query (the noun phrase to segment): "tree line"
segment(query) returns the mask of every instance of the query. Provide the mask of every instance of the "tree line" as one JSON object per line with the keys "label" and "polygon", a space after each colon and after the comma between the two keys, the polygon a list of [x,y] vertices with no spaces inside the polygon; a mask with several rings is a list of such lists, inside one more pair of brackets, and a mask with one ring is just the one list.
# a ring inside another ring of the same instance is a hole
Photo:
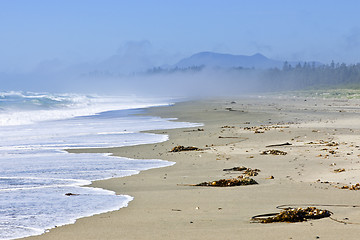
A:
{"label": "tree line", "polygon": [[[247,78],[247,81],[252,82],[257,82],[261,87],[271,91],[278,90],[296,90],[307,89],[330,88],[345,88],[360,89],[360,63],[356,64],[335,63],[333,61],[329,64],[322,64],[311,62],[298,63],[293,66],[287,62],[284,63],[282,68],[261,69],[238,67],[228,69],[220,68],[212,68],[211,71],[219,71],[225,75],[228,74],[235,78],[242,79]],[[206,73],[209,69],[202,65],[183,68],[163,68],[159,67],[150,69],[144,74],[148,75],[184,73],[187,74],[199,74]]]}
{"label": "tree line", "polygon": [[265,84],[274,88],[293,90],[300,89],[323,88],[334,88],[338,87],[355,88],[360,88],[360,63],[347,65],[344,63],[340,64],[333,61],[329,64],[324,64],[316,66],[314,63],[298,63],[295,67],[285,62],[282,69],[275,68],[266,70],[261,73],[261,77]]}

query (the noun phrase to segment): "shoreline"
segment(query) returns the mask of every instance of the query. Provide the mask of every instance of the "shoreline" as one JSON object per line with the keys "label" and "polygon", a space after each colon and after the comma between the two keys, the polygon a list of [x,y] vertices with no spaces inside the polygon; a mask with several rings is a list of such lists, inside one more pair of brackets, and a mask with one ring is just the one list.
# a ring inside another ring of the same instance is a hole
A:
{"label": "shoreline", "polygon": [[[25,239],[195,239],[232,239],[240,235],[252,239],[305,239],[312,239],[318,236],[327,239],[351,238],[360,233],[354,224],[340,224],[329,219],[325,219],[293,224],[255,224],[250,222],[251,216],[277,211],[276,206],[286,204],[355,204],[360,192],[339,189],[323,182],[336,180],[345,184],[356,181],[358,148],[353,144],[341,144],[337,150],[339,157],[329,155],[327,160],[322,145],[306,144],[311,141],[327,140],[331,138],[340,142],[357,142],[360,126],[344,121],[350,117],[356,117],[359,112],[358,102],[349,100],[346,112],[339,112],[343,107],[343,101],[339,105],[335,100],[307,99],[291,99],[287,101],[279,99],[244,99],[230,100],[203,100],[177,103],[173,106],[150,108],[146,114],[164,117],[178,117],[177,121],[204,122],[203,131],[196,131],[199,127],[152,131],[148,132],[169,134],[169,140],[162,143],[119,148],[70,150],[69,152],[84,152],[111,153],[117,156],[146,159],[159,159],[177,162],[173,166],[142,171],[137,175],[94,182],[90,186],[102,188],[134,197],[128,207],[115,211],[80,219],[74,224],[52,229],[46,234],[30,237]],[[251,168],[258,168],[262,171],[255,178],[259,185],[224,188],[182,186],[188,184],[193,184],[241,175],[235,172],[227,173],[221,169],[244,165]],[[260,156],[260,152],[266,149],[266,145],[289,141],[294,145],[279,148],[290,153],[285,156]],[[334,207],[330,209],[340,218],[360,222],[359,212]],[[169,149],[177,145],[194,146],[207,149],[199,152],[170,153]],[[258,134],[243,128],[261,126],[280,126],[284,128],[272,128]],[[347,170],[343,173],[334,173],[333,160],[337,163],[336,168],[344,166]],[[337,130],[339,120],[343,126]],[[321,153],[325,157],[316,157]],[[275,179],[266,179],[273,175]]]}

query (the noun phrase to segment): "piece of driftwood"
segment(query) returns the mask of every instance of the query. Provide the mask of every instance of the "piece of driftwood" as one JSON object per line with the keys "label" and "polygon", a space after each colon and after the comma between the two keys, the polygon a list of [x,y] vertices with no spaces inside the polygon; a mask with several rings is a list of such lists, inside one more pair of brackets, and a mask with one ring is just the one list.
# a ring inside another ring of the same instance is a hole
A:
{"label": "piece of driftwood", "polygon": [[273,147],[282,146],[286,146],[293,145],[291,143],[287,142],[285,143],[277,144],[269,145],[265,146],[268,147]]}
{"label": "piece of driftwood", "polygon": [[223,169],[223,171],[243,171],[248,169],[249,168],[243,166],[241,167],[235,167],[227,169]]}
{"label": "piece of driftwood", "polygon": [[69,193],[65,193],[66,196],[78,196],[80,194]]}
{"label": "piece of driftwood", "polygon": [[221,136],[217,137],[220,138],[243,138],[241,137],[233,137]]}

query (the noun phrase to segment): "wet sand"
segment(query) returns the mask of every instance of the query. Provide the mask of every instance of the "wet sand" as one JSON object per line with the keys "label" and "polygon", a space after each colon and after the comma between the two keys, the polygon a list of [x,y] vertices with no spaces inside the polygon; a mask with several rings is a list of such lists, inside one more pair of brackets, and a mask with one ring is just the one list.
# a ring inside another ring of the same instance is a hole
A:
{"label": "wet sand", "polygon": [[[27,239],[203,239],[357,239],[360,234],[360,192],[339,188],[360,182],[360,102],[356,100],[334,100],[294,98],[236,98],[230,99],[192,101],[179,103],[174,106],[151,108],[146,114],[164,117],[175,117],[182,121],[205,123],[203,127],[195,128],[152,131],[159,134],[168,134],[171,139],[163,143],[108,149],[88,149],[72,150],[72,152],[101,152],[112,153],[117,156],[146,159],[160,159],[177,162],[173,166],[145,171],[133,176],[94,182],[92,186],[112,190],[119,194],[125,194],[135,197],[128,207],[115,211],[77,220],[75,224],[58,227],[43,235],[31,237]],[[303,207],[311,205],[334,212],[330,218],[297,223],[279,223],[263,224],[251,222],[251,217],[255,215],[278,212],[277,206],[284,205]],[[258,175],[253,177],[259,184],[255,185],[222,188],[218,187],[197,187],[188,185],[204,182],[240,176],[239,172],[222,170],[238,166],[261,169]],[[193,146],[200,147],[203,151],[177,152],[169,152],[175,145]],[[263,151],[273,149],[284,151],[287,155],[261,155]],[[287,142],[292,145],[273,147],[265,146]],[[336,172],[338,168],[346,171]]]}

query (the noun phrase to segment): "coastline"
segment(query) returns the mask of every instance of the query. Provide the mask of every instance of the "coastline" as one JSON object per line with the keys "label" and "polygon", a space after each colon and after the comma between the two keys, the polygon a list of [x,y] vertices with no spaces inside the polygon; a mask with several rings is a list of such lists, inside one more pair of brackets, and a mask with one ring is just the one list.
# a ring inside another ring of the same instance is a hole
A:
{"label": "coastline", "polygon": [[[339,223],[329,219],[323,219],[300,223],[259,224],[250,222],[250,218],[255,215],[276,212],[276,206],[283,204],[305,204],[313,203],[327,205],[342,204],[355,205],[360,192],[340,189],[324,182],[356,183],[360,167],[357,161],[360,151],[356,144],[360,144],[359,138],[360,124],[351,120],[360,112],[359,103],[355,100],[340,101],[315,99],[275,99],[244,98],[240,99],[203,100],[178,103],[173,106],[150,108],[146,114],[164,117],[176,117],[180,121],[205,123],[199,132],[197,128],[162,130],[149,132],[169,134],[169,140],[163,143],[104,149],[81,149],[68,152],[81,152],[111,153],[117,156],[146,159],[159,159],[176,162],[173,166],[142,171],[137,175],[94,182],[90,186],[103,188],[134,197],[126,208],[77,220],[75,224],[60,227],[40,236],[29,237],[25,239],[231,239],[241,237],[252,239],[314,239],[318,237],[328,239],[354,238],[360,231],[356,225],[349,222],[360,223],[360,211],[349,208],[329,207],[336,219],[350,219],[348,224]],[[241,175],[235,172],[227,173],[221,169],[243,166],[262,170],[255,178],[259,185],[222,188],[182,186]],[[267,149],[266,145],[289,142],[294,145],[278,148],[289,153],[285,156],[261,156],[260,152]],[[341,143],[337,150],[338,156],[330,155],[325,159],[324,146],[305,143],[331,140]],[[203,151],[172,153],[168,152],[176,145],[195,146],[206,149]],[[261,125],[280,126],[258,134],[243,128]],[[342,167],[347,170],[343,173],[334,173],[333,169]],[[330,165],[336,161],[336,167]],[[275,179],[266,179],[273,175]]]}

